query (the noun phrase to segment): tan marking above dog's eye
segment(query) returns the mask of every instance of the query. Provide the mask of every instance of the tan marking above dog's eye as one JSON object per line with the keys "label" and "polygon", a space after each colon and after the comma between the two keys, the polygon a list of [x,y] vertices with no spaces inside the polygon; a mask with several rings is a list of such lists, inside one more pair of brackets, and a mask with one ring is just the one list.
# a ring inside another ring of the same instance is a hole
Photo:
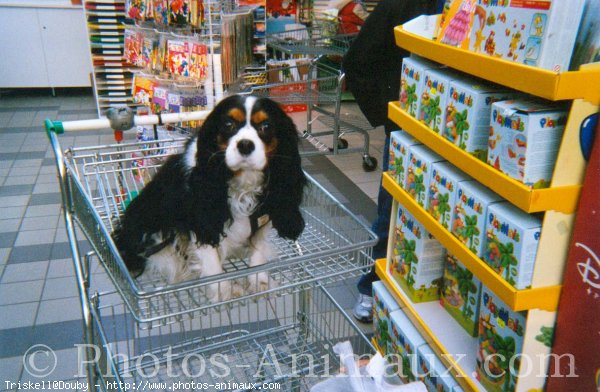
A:
{"label": "tan marking above dog's eye", "polygon": [[251,115],[251,119],[254,124],[258,124],[265,121],[265,120],[269,119],[269,117],[267,113],[262,110],[260,110]]}
{"label": "tan marking above dog's eye", "polygon": [[239,123],[241,123],[245,122],[246,118],[244,111],[238,108],[233,108],[228,112],[228,116]]}

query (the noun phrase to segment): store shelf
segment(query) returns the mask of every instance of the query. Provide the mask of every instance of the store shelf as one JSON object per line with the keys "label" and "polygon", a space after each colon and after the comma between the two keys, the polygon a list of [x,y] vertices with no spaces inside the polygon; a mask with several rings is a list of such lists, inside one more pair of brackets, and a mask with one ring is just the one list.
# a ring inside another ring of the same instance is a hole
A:
{"label": "store shelf", "polygon": [[442,307],[438,301],[415,304],[392,282],[390,276],[386,272],[386,259],[378,259],[376,263],[376,272],[388,290],[392,294],[402,310],[412,322],[433,350],[448,369],[462,388],[468,391],[483,391],[484,389],[475,378],[476,354],[478,345],[477,338],[469,336],[466,332]]}
{"label": "store shelf", "polygon": [[507,200],[524,211],[529,213],[552,210],[569,214],[576,211],[581,187],[580,185],[564,186],[541,189],[532,189],[499,171],[486,163],[481,161],[458,147],[438,134],[432,131],[425,125],[400,108],[399,102],[390,102],[388,108],[388,116],[404,130],[436,152],[460,169],[482,184],[490,188]]}
{"label": "store shelf", "polygon": [[548,70],[517,63],[489,56],[442,44],[408,31],[401,26],[396,26],[395,35],[397,45],[413,53],[475,76],[540,97],[552,100],[564,100],[583,99],[596,104],[600,102],[600,96],[597,89],[600,84],[600,68],[588,69],[558,73]]}
{"label": "store shelf", "polygon": [[451,253],[457,257],[460,261],[508,306],[515,311],[520,311],[532,309],[538,309],[550,311],[556,311],[561,289],[561,285],[518,290],[503,279],[490,267],[482,260],[472,252],[446,229],[401,188],[388,173],[384,173],[382,178],[384,188],[417,220]]}

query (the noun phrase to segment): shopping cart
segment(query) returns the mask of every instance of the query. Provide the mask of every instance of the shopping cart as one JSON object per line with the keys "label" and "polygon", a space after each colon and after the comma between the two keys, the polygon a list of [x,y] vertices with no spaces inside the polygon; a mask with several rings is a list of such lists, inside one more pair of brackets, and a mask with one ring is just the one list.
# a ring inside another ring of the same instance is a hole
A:
{"label": "shopping cart", "polygon": [[[284,240],[271,233],[278,252],[277,258],[259,267],[249,267],[247,260],[228,260],[224,274],[171,285],[157,277],[132,278],[111,239],[112,231],[130,200],[139,192],[168,156],[180,150],[185,140],[179,139],[72,147],[62,151],[58,136],[61,132],[108,128],[112,121],[104,119],[63,122],[46,121],[46,130],[55,154],[63,203],[63,211],[82,307],[89,385],[101,385],[104,390],[127,390],[125,382],[159,380],[204,383],[215,383],[215,369],[200,374],[196,362],[220,353],[228,357],[232,372],[218,382],[258,383],[269,382],[284,384],[284,390],[305,390],[322,375],[336,370],[338,365],[333,358],[332,344],[340,340],[353,340],[358,351],[373,352],[373,348],[365,336],[342,311],[325,286],[357,277],[372,265],[371,248],[378,239],[372,232],[323,188],[311,179],[301,208],[307,227],[297,241]],[[268,272],[272,282],[267,290],[224,301],[211,302],[206,295],[207,287],[238,279],[255,279],[258,272]],[[140,125],[202,120],[208,112],[192,112],[134,117],[133,123]],[[109,294],[97,294],[91,277],[92,263],[102,265],[114,287]],[[78,240],[78,232],[86,237],[93,251],[83,255]],[[273,373],[273,366],[260,365],[276,363],[281,368]],[[249,364],[248,368],[232,367],[236,364]],[[226,388],[230,390],[246,390],[242,388]]]}
{"label": "shopping cart", "polygon": [[[267,64],[267,71],[247,74],[248,83],[242,86],[242,90],[257,96],[269,97],[284,106],[289,105],[304,105],[307,115],[307,127],[300,135],[316,148],[311,151],[303,151],[303,155],[326,154],[335,154],[357,152],[362,152],[363,169],[368,172],[375,170],[377,166],[377,159],[369,154],[370,144],[369,130],[374,129],[362,114],[342,114],[342,88],[345,78],[344,73],[326,62],[324,56],[311,60],[291,60],[287,62],[277,62],[275,66]],[[355,132],[363,137],[363,147],[349,148],[349,144],[343,135]],[[331,144],[325,141],[331,136]]]}

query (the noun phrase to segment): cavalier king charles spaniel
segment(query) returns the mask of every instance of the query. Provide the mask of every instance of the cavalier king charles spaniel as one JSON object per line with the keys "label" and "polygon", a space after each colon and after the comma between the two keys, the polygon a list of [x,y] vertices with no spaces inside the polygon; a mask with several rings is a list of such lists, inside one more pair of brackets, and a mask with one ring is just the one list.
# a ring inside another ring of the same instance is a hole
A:
{"label": "cavalier king charles spaniel", "polygon": [[[137,276],[146,271],[159,274],[171,283],[223,273],[222,262],[231,257],[248,258],[250,267],[263,264],[274,255],[273,248],[267,236],[273,227],[281,237],[296,241],[306,225],[299,209],[307,179],[301,168],[301,160],[298,149],[299,140],[295,125],[275,101],[264,98],[234,95],[222,100],[209,115],[199,130],[186,144],[182,153],[170,157],[127,208],[113,235],[115,243],[128,269]],[[269,288],[269,275],[265,272],[260,272],[241,287],[234,288],[231,282],[223,281],[209,285],[207,294],[210,300],[227,300],[246,291],[255,292]]]}

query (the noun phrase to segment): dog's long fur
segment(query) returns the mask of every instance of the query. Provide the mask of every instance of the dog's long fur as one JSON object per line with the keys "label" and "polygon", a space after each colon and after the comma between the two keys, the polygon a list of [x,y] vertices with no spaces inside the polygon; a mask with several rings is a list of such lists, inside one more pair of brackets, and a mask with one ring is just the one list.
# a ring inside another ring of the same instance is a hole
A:
{"label": "dog's long fur", "polygon": [[[301,160],[298,150],[298,138],[295,125],[276,103],[268,99],[243,96],[231,96],[220,102],[206,119],[202,127],[186,144],[183,153],[170,157],[156,175],[130,204],[113,235],[116,246],[130,271],[136,275],[148,270],[159,273],[172,283],[223,272],[221,262],[231,256],[248,256],[251,267],[267,262],[272,253],[267,234],[273,227],[281,237],[294,240],[302,233],[305,223],[300,211],[300,205],[307,180],[301,168]],[[208,296],[225,300],[232,296],[230,285],[222,281],[218,293],[214,286]],[[263,290],[269,283],[266,273],[259,273],[256,279],[250,280],[249,291]],[[256,230],[252,230],[250,215],[270,218],[268,222]]]}

